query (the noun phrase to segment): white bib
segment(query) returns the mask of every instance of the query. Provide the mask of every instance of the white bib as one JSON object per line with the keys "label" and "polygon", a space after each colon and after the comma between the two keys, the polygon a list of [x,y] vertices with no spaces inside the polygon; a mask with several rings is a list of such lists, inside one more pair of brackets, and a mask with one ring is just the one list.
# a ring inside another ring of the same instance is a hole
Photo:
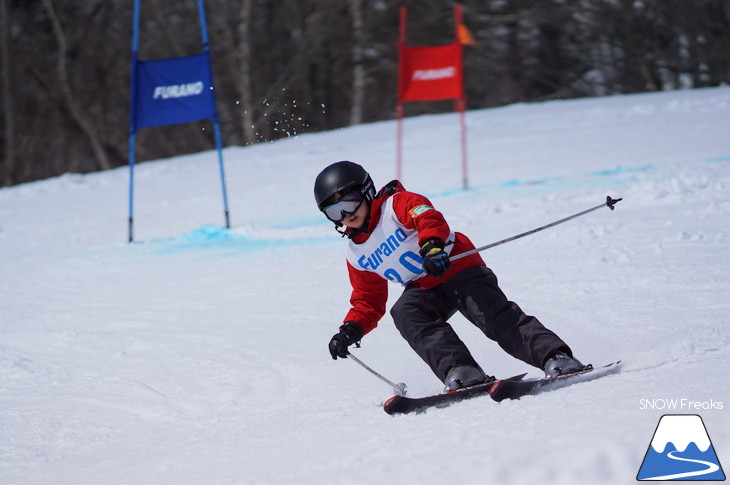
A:
{"label": "white bib", "polygon": [[[382,206],[380,220],[366,241],[360,245],[350,241],[347,247],[347,260],[356,270],[375,272],[385,279],[399,283],[405,286],[426,274],[423,269],[423,260],[419,253],[418,232],[407,228],[398,220],[392,206],[394,197],[389,197]],[[445,249],[449,254],[454,245],[449,245]],[[454,241],[454,234],[450,232],[449,240]]]}

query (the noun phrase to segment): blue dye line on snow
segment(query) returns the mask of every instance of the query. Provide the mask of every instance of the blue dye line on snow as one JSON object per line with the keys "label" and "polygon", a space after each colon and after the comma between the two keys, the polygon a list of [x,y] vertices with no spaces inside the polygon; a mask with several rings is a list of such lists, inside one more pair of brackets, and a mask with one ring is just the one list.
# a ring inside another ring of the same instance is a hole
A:
{"label": "blue dye line on snow", "polygon": [[529,186],[544,185],[549,184],[553,182],[558,182],[563,180],[568,177],[560,177],[555,176],[551,177],[546,177],[538,179],[532,180],[525,180],[513,179],[496,184],[502,187]]}
{"label": "blue dye line on snow", "polygon": [[[655,170],[655,166],[651,164],[633,168],[618,166],[611,169],[595,171],[577,175],[551,176],[527,180],[514,179],[469,188],[465,191],[461,188],[454,188],[423,194],[430,198],[448,197],[469,194],[491,193],[496,189],[535,189],[543,191],[571,187],[587,187],[598,184],[602,186],[621,184],[635,180],[635,174]],[[295,246],[309,244],[318,244],[331,241],[327,239],[317,238],[295,238],[291,239],[275,238],[263,239],[249,238],[218,226],[208,225],[195,231],[172,238],[152,241],[151,243],[160,247],[158,253],[175,253],[189,250],[216,249],[238,252],[255,251],[287,246]],[[273,229],[284,230],[315,226],[323,224],[323,218],[318,215],[283,221],[272,225]],[[717,157],[707,161],[714,163],[730,161],[730,157]],[[330,240],[336,241],[337,237]]]}
{"label": "blue dye line on snow", "polygon": [[461,189],[451,189],[425,194],[429,198],[445,197],[470,193],[489,193],[497,189],[534,189],[542,191],[576,187],[588,187],[598,185],[602,187],[634,181],[637,173],[646,172],[656,168],[652,165],[646,165],[634,168],[629,168],[618,166],[614,168],[577,175],[557,176],[550,176],[534,179],[523,180],[519,179],[512,179],[501,182],[473,187],[469,188],[466,192]]}
{"label": "blue dye line on snow", "polygon": [[608,176],[630,174],[640,172],[644,172],[649,171],[655,169],[655,166],[650,164],[634,168],[627,168],[618,166],[613,169],[603,170],[589,173],[585,175],[592,176]]}
{"label": "blue dye line on snow", "polygon": [[[335,236],[331,239],[315,238],[272,238],[262,239],[246,237],[219,226],[207,225],[199,229],[173,238],[152,240],[147,243],[157,248],[156,254],[173,254],[186,251],[219,250],[237,253],[263,250],[282,247],[324,243],[339,240]],[[657,169],[654,165],[648,164],[642,166],[630,168],[619,166],[613,168],[576,175],[552,176],[528,180],[513,179],[469,188],[465,191],[461,188],[454,188],[423,194],[430,198],[435,198],[474,194],[490,193],[497,189],[534,189],[542,191],[571,187],[589,187],[597,184],[602,186],[622,184],[636,180],[636,174]],[[272,225],[272,229],[285,230],[324,224],[322,218],[317,215],[283,221]],[[730,156],[721,156],[707,159],[706,163],[721,163],[730,162]]]}
{"label": "blue dye line on snow", "polygon": [[241,252],[261,251],[274,248],[321,243],[327,241],[319,238],[303,238],[281,239],[273,238],[261,239],[242,236],[222,227],[211,225],[207,225],[199,229],[173,238],[153,240],[149,242],[157,254],[174,254],[187,251],[216,250],[236,253]]}
{"label": "blue dye line on snow", "polygon": [[722,157],[717,157],[711,158],[706,161],[709,163],[719,163],[730,162],[730,156],[720,156]]}

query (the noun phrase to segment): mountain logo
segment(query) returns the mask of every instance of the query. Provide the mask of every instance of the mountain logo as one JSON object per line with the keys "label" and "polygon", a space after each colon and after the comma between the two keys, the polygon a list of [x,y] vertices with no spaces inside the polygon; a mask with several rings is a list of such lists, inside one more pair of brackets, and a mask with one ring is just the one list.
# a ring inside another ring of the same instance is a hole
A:
{"label": "mountain logo", "polygon": [[640,481],[686,480],[703,481],[722,481],[726,478],[708,434],[704,423],[699,415],[663,415],[659,421],[636,478]]}

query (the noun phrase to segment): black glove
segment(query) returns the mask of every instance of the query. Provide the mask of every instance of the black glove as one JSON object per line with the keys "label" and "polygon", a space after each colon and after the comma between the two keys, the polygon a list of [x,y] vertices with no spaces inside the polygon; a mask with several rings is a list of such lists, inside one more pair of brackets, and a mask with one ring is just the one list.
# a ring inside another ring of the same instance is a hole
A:
{"label": "black glove", "polygon": [[451,266],[448,254],[444,250],[445,244],[441,240],[435,239],[430,239],[421,247],[420,254],[424,260],[423,267],[427,274],[434,277],[442,277]]}
{"label": "black glove", "polygon": [[364,332],[360,326],[354,322],[348,321],[339,328],[339,332],[333,336],[329,343],[329,351],[333,359],[337,360],[337,357],[346,358],[348,354],[348,346],[359,342],[364,335]]}

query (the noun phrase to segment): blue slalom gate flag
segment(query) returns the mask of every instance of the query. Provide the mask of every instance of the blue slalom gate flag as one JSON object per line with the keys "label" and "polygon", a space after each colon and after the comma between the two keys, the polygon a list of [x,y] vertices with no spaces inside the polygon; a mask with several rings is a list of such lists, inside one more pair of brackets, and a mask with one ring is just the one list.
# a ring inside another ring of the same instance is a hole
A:
{"label": "blue slalom gate flag", "polygon": [[137,128],[167,125],[217,118],[209,56],[207,51],[201,54],[189,56],[156,60],[137,61],[136,78],[133,108],[133,122]]}
{"label": "blue slalom gate flag", "polygon": [[197,0],[203,50],[202,54],[174,58],[138,61],[140,10],[140,0],[134,0],[134,12],[133,16],[129,140],[129,164],[130,172],[129,195],[128,242],[133,242],[134,212],[134,175],[136,135],[138,128],[177,124],[210,119],[213,124],[220,172],[226,228],[230,229],[230,221],[227,197],[226,180],[223,161],[221,132],[217,113],[203,0]]}

